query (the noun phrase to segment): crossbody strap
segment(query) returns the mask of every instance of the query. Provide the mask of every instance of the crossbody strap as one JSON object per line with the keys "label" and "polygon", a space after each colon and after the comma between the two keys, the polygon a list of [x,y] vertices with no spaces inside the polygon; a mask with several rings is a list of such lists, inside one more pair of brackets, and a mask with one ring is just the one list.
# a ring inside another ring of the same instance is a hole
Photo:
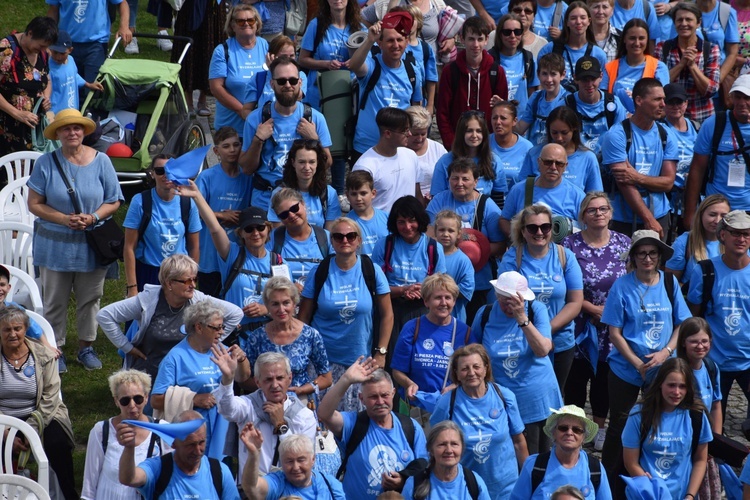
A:
{"label": "crossbody strap", "polygon": [[58,158],[58,151],[53,152],[52,157],[59,172],[63,180],[74,207],[75,212],[78,214],[82,213],[80,206],[75,196],[75,192],[70,183],[64,171]]}
{"label": "crossbody strap", "polygon": [[741,154],[749,173],[750,171],[750,156],[745,149],[745,142],[738,124],[735,118],[733,113],[729,113],[729,119],[732,129],[733,133],[735,137],[734,138],[737,142],[740,154]]}

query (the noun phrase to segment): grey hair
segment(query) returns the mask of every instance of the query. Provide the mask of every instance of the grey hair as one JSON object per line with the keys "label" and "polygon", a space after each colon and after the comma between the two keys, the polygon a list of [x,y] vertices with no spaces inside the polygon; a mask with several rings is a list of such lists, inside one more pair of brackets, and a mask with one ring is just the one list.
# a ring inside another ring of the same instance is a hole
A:
{"label": "grey hair", "polygon": [[141,387],[145,393],[144,396],[148,396],[151,389],[152,384],[150,375],[142,371],[133,369],[119,370],[109,376],[108,383],[112,396],[117,398],[117,391],[120,386],[127,384],[137,385]]}
{"label": "grey hair", "polygon": [[158,276],[159,281],[163,288],[170,281],[177,279],[186,274],[190,274],[192,276],[196,276],[198,271],[198,264],[189,256],[182,254],[174,254],[163,260],[160,266]]}
{"label": "grey hair", "polygon": [[278,291],[282,291],[287,292],[295,305],[298,305],[300,301],[300,294],[297,286],[284,276],[275,276],[267,280],[262,293],[262,300],[265,306],[268,307],[271,294]]}
{"label": "grey hair", "polygon": [[204,300],[191,305],[184,310],[183,317],[184,324],[188,337],[196,332],[195,325],[200,324],[206,325],[209,320],[216,316],[223,318],[224,316],[224,310],[209,300]]}
{"label": "grey hair", "polygon": [[284,187],[277,191],[273,196],[271,200],[271,206],[274,212],[278,212],[278,207],[283,201],[288,200],[293,200],[302,204],[305,205],[304,200],[300,192],[294,189],[286,187]]}
{"label": "grey hair", "polygon": [[307,453],[312,457],[316,456],[313,443],[307,435],[301,434],[293,434],[281,441],[278,446],[279,456],[283,456],[287,453]]}
{"label": "grey hair", "polygon": [[555,500],[559,498],[564,495],[571,496],[578,500],[586,500],[583,494],[577,487],[570,485],[564,485],[555,490],[551,496],[551,500]]}
{"label": "grey hair", "polygon": [[378,368],[372,373],[368,379],[361,383],[361,386],[369,385],[378,383],[384,380],[388,382],[393,388],[393,381],[390,375],[386,371],[381,368]]}
{"label": "grey hair", "polygon": [[[432,453],[432,448],[435,444],[440,434],[449,430],[455,431],[458,435],[461,443],[462,453],[465,447],[464,435],[461,429],[456,423],[451,420],[444,420],[432,427],[429,432],[427,438],[426,447],[430,456],[428,468],[431,472],[435,465],[435,459]],[[412,496],[416,500],[424,500],[429,497],[431,488],[430,481],[422,481],[415,489]]]}
{"label": "grey hair", "polygon": [[24,329],[27,330],[29,329],[30,323],[29,317],[24,309],[16,306],[8,305],[0,314],[0,324],[8,324],[13,323],[20,322],[24,325]]}
{"label": "grey hair", "polygon": [[287,374],[291,374],[291,367],[289,359],[285,354],[278,352],[265,352],[259,355],[254,364],[253,371],[255,377],[260,377],[261,368],[266,365],[272,364],[283,363]]}

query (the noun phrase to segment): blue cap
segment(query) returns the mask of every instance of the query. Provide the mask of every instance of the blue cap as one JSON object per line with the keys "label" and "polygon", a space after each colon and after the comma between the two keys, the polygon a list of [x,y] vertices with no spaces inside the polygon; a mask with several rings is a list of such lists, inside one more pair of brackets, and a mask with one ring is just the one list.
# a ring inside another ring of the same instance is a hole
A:
{"label": "blue cap", "polygon": [[72,40],[68,32],[63,30],[59,30],[56,43],[54,45],[50,46],[50,50],[57,52],[64,53],[69,49],[73,47]]}

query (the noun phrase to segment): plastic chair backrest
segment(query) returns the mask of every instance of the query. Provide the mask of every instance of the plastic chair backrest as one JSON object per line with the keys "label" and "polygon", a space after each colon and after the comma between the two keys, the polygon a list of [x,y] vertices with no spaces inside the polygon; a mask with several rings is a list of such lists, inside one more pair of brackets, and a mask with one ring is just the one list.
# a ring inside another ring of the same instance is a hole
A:
{"label": "plastic chair backrest", "polygon": [[0,158],[0,166],[6,170],[8,182],[10,182],[21,177],[26,177],[30,175],[34,162],[43,154],[35,151],[22,151],[20,152],[10,153]]}
{"label": "plastic chair backrest", "polygon": [[24,223],[32,226],[36,217],[28,210],[28,193],[29,189],[26,184],[29,177],[25,176],[12,181],[0,191],[0,220],[7,221]]}
{"label": "plastic chair backrest", "polygon": [[50,500],[51,498],[48,492],[38,483],[29,478],[20,475],[2,474],[0,477],[0,495],[4,498],[16,500]]}
{"label": "plastic chair backrest", "polygon": [[[11,287],[10,292],[6,298],[9,301],[14,301],[39,314],[43,314],[43,304],[39,288],[36,282],[31,276],[20,269],[13,266],[6,265],[11,275],[10,283]],[[28,295],[28,301],[20,300],[18,298],[19,293],[23,296],[24,290]]]}
{"label": "plastic chair backrest", "polygon": [[32,250],[33,234],[33,227],[29,225],[16,222],[0,221],[0,264],[13,266],[18,268],[30,275],[34,274]]}
{"label": "plastic chair backrest", "polygon": [[[43,448],[40,436],[37,433],[29,424],[17,418],[5,415],[0,415],[0,436],[4,435],[2,456],[0,462],[0,473],[4,474],[13,475],[13,449],[12,444],[19,431],[25,437],[29,444],[34,459],[38,465],[38,483],[46,493],[49,489],[49,462]],[[9,432],[5,434],[6,429]],[[6,498],[14,498],[10,496]]]}

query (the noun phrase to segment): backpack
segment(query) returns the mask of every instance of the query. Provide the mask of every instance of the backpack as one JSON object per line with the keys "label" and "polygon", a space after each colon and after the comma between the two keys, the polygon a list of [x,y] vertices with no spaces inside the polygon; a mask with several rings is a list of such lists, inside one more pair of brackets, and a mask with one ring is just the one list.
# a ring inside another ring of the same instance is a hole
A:
{"label": "backpack", "polygon": [[[486,305],[483,310],[481,317],[480,324],[480,334],[483,336],[484,329],[488,322],[491,314],[492,305]],[[532,305],[534,303],[534,299],[530,301],[528,301],[527,316],[529,323],[533,324],[535,316]],[[452,413],[449,414],[452,416]]]}
{"label": "backpack", "polygon": [[[435,239],[428,237],[427,247],[428,263],[427,276],[434,274],[436,268],[438,256],[437,249],[437,243]],[[395,238],[393,234],[387,234],[385,241],[384,266],[383,264],[382,268],[385,273],[393,272],[393,269],[390,263],[395,244]]]}
{"label": "backpack", "polygon": [[[245,262],[247,253],[244,245],[242,245],[235,260],[230,268],[229,272],[220,292],[219,298],[224,299],[230,288],[240,273],[247,274],[256,275],[260,278],[268,278],[272,277],[272,273],[259,273],[252,271],[246,270],[242,267]],[[284,262],[279,254],[275,252],[270,252],[270,260],[271,266],[280,265]],[[257,284],[260,285],[260,279]]]}
{"label": "backpack", "polygon": [[[667,61],[670,53],[673,49],[677,47],[677,38],[665,41],[662,46],[661,60],[667,65]],[[703,58],[703,62],[704,68],[707,63],[710,55],[712,43],[705,38],[701,40],[699,37],[698,41],[702,46]],[[704,37],[706,36],[704,30]]]}
{"label": "backpack", "polygon": [[[153,496],[153,499],[158,500],[164,492],[169,484],[173,473],[174,453],[169,453],[161,456],[161,470],[159,476],[157,477]],[[211,476],[214,488],[219,498],[222,498],[223,488],[223,474],[221,468],[221,462],[215,458],[207,457],[209,461]]]}
{"label": "backpack", "polygon": [[702,293],[699,311],[696,317],[704,317],[708,304],[712,299],[713,291],[716,275],[714,263],[709,258],[698,262],[702,272]]}
{"label": "backpack", "polygon": [[[382,67],[379,58],[373,57],[374,68],[359,100],[358,111],[364,110],[370,94],[374,89],[382,73]],[[416,66],[413,57],[411,59],[405,58],[402,62],[404,65],[409,81],[412,87],[412,98],[416,89],[417,78],[416,77]]]}
{"label": "backpack", "polygon": [[[472,500],[478,500],[480,493],[478,483],[474,474],[470,469],[462,465],[465,483],[470,496]],[[413,491],[417,491],[418,489],[424,482],[429,481],[430,469],[428,467],[414,476],[414,480]]]}
{"label": "backpack", "polygon": [[[142,197],[142,215],[138,231],[138,241],[141,242],[152,218],[153,204],[152,189],[147,189],[141,193]],[[185,229],[185,234],[188,233],[191,205],[190,204],[190,199],[186,197],[180,197],[180,207],[181,219]]]}
{"label": "backpack", "polygon": [[[689,413],[691,422],[692,432],[691,448],[690,457],[693,456],[697,448],[701,430],[702,428],[702,424],[703,412],[691,409],[690,408]],[[642,417],[641,421],[640,432],[640,447],[642,447],[648,435],[650,428],[650,423],[645,423]],[[642,412],[640,416],[643,416]]]}
{"label": "backpack", "polygon": [[616,111],[614,95],[608,91],[603,91],[604,102],[603,111],[591,118],[583,116],[582,114],[578,112],[576,100],[574,94],[567,94],[565,97],[565,105],[575,112],[582,126],[583,121],[594,123],[603,117],[606,117],[607,125],[608,130],[614,125],[615,119],[615,109]]}
{"label": "backpack", "polygon": [[[321,263],[328,255],[328,238],[324,229],[315,225],[311,225],[312,231],[323,259],[284,258],[287,262],[304,262]],[[274,245],[271,251],[281,256],[286,236],[286,228],[282,227],[275,228],[274,233]]]}
{"label": "backpack", "polygon": [[[716,158],[718,156],[734,155],[741,154],[744,160],[749,173],[750,173],[750,156],[745,141],[735,117],[731,111],[725,111],[716,114],[708,165],[706,175],[704,176],[702,189],[701,191],[705,193],[707,183],[712,182],[714,178]],[[737,148],[729,151],[718,151],[720,142],[726,127],[727,120],[727,116],[733,132],[735,140],[737,144]]]}
{"label": "backpack", "polygon": [[[264,123],[271,118],[271,105],[274,103],[271,101],[267,101],[263,106],[261,114],[261,118],[260,123]],[[303,105],[303,118],[312,124],[312,110],[311,106],[307,103],[297,103]],[[275,147],[276,143],[275,138],[272,135],[270,138]]]}
{"label": "backpack", "polygon": [[[612,175],[609,169],[602,164],[600,170],[603,186],[605,192],[614,193],[617,191],[617,184]],[[626,155],[628,154],[632,145],[632,125],[630,119],[624,119],[621,123],[626,139],[626,145],[625,149]],[[657,127],[659,134],[663,151],[666,150],[668,135],[666,128],[658,122],[654,122]]]}
{"label": "backpack", "polygon": [[[358,447],[363,440],[368,430],[370,423],[370,419],[365,411],[359,411],[350,438],[346,445],[346,448],[342,454],[340,467],[336,474],[337,479],[342,480],[345,473],[348,460],[351,455]],[[410,417],[402,415],[397,412],[392,412],[401,424],[404,435],[410,447],[416,456],[414,448],[415,432],[414,423]]]}
{"label": "backpack", "polygon": [[[450,82],[451,88],[455,89],[458,88],[460,77],[460,71],[455,61],[446,66],[450,73]],[[490,85],[493,95],[498,80],[499,68],[499,61],[494,59],[489,71]]]}
{"label": "backpack", "polygon": [[[160,452],[162,450],[162,446],[161,439],[155,432],[151,432],[151,436],[148,448],[147,457],[148,458],[155,456],[154,453],[156,445],[158,444]],[[104,421],[102,429],[102,439],[101,443],[103,455],[104,453],[105,455],[108,447],[108,441],[110,429],[109,430],[110,425],[109,424],[111,419],[109,419]],[[154,423],[154,419],[151,416],[147,416],[150,423]]]}
{"label": "backpack", "polygon": [[[618,76],[620,59],[616,59],[605,64],[605,71],[607,72],[609,80],[608,92],[612,93]],[[651,78],[655,77],[656,72],[659,60],[646,54],[646,60],[641,78]],[[648,2],[643,2],[648,6]]]}
{"label": "backpack", "polygon": [[[574,93],[578,90],[573,80],[573,73],[575,70],[575,65],[569,55],[564,43],[557,41],[553,41],[552,53],[557,54],[566,59],[571,68],[571,74],[560,84],[564,89],[570,93]],[[591,55],[594,45],[590,43],[587,43],[586,49],[583,57],[587,57]]]}
{"label": "backpack", "polygon": [[[531,489],[532,495],[543,481],[546,473],[549,460],[551,455],[551,450],[538,455],[535,460],[531,475]],[[599,487],[601,483],[601,465],[599,459],[584,449],[583,451],[588,457],[590,479],[596,493],[598,493]]]}
{"label": "backpack", "polygon": [[[528,82],[533,81],[534,75],[536,71],[534,57],[532,53],[525,49],[520,49],[523,58],[524,74],[524,79]],[[493,58],[496,62],[500,63],[500,55],[498,50],[493,47],[488,51]]]}

